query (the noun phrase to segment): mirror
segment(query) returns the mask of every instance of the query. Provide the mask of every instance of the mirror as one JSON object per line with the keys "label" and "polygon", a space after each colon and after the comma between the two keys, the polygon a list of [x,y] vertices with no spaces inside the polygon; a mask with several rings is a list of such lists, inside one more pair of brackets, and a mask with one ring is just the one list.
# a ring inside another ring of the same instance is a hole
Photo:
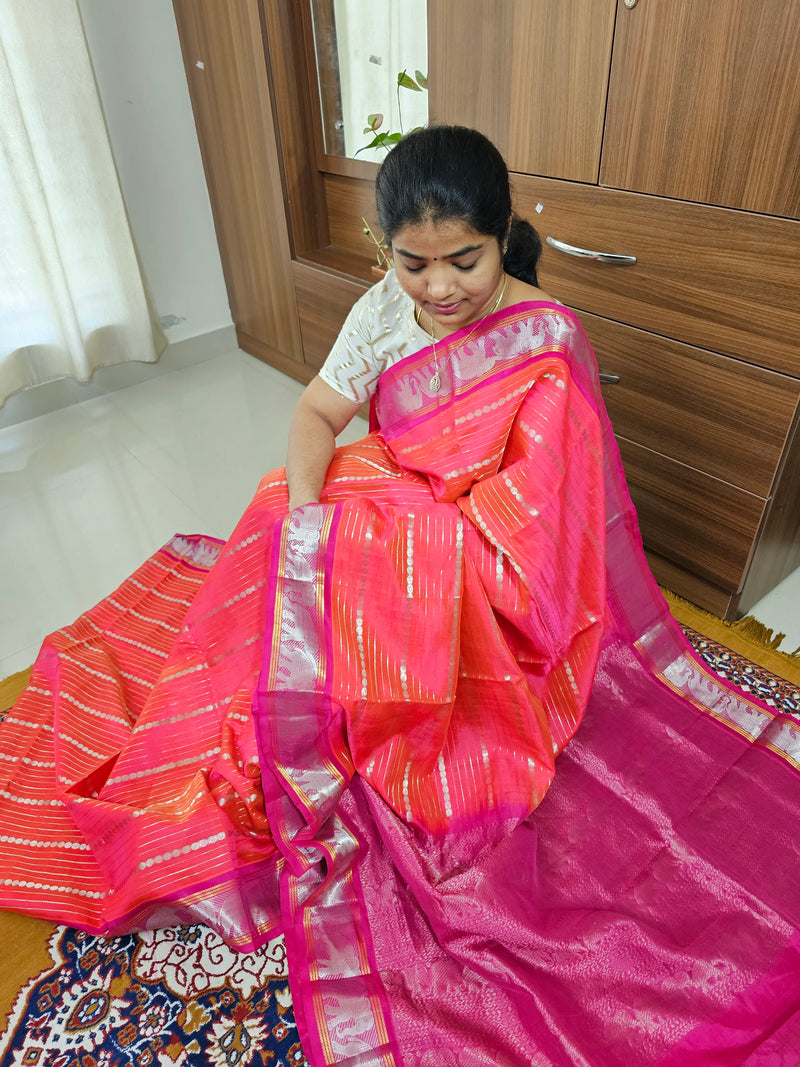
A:
{"label": "mirror", "polygon": [[[332,155],[381,162],[387,150],[398,136],[428,122],[427,73],[427,0],[310,0],[325,153]],[[377,139],[380,143],[375,147],[365,147]]]}

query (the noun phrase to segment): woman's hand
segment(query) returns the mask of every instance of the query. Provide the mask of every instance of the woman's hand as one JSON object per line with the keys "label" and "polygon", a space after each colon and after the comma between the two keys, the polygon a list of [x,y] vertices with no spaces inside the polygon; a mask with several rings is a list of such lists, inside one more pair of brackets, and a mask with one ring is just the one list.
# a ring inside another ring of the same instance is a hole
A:
{"label": "woman's hand", "polygon": [[346,427],[359,410],[361,404],[346,399],[316,376],[309,384],[301,396],[294,414],[290,428],[286,466],[289,495],[289,508],[292,510],[305,504],[319,502],[327,470],[334,453],[336,436]]}

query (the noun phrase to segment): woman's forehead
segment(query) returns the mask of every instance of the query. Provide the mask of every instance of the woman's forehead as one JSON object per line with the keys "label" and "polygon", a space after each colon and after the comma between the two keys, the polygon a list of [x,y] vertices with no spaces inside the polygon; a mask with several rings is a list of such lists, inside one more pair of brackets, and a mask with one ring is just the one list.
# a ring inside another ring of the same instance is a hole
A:
{"label": "woman's forehead", "polygon": [[436,222],[428,221],[402,227],[394,233],[391,246],[395,252],[408,252],[416,256],[426,258],[445,258],[456,254],[468,248],[480,247],[490,239],[487,235],[477,233],[472,227],[460,220],[448,220]]}

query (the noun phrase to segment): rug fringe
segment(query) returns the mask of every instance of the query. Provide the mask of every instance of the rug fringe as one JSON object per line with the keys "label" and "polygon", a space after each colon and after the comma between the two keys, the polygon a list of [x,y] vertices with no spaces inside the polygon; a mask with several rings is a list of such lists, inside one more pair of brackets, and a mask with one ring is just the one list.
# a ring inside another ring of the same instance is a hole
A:
{"label": "rug fringe", "polygon": [[782,650],[778,647],[786,634],[777,633],[754,617],[748,616],[730,623],[695,605],[667,589],[660,587],[673,615],[677,621],[726,646],[794,684],[800,685],[800,647],[793,652]]}
{"label": "rug fringe", "polygon": [[[737,630],[743,635],[775,651],[779,651],[779,647],[787,634],[780,632],[774,635],[774,631],[752,616],[746,616],[731,624],[732,629]],[[793,656],[797,653],[783,652],[787,655]]]}

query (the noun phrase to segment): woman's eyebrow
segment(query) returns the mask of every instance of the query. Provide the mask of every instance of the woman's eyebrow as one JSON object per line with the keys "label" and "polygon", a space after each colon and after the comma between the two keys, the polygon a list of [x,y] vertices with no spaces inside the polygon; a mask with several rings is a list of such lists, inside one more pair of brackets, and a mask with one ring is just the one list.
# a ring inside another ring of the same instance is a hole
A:
{"label": "woman's eyebrow", "polygon": [[[443,259],[450,259],[457,258],[470,252],[482,249],[483,244],[474,244],[466,246],[459,250],[441,257]],[[426,259],[426,257],[415,254],[403,249],[396,249],[397,253],[411,259],[421,261]]]}

